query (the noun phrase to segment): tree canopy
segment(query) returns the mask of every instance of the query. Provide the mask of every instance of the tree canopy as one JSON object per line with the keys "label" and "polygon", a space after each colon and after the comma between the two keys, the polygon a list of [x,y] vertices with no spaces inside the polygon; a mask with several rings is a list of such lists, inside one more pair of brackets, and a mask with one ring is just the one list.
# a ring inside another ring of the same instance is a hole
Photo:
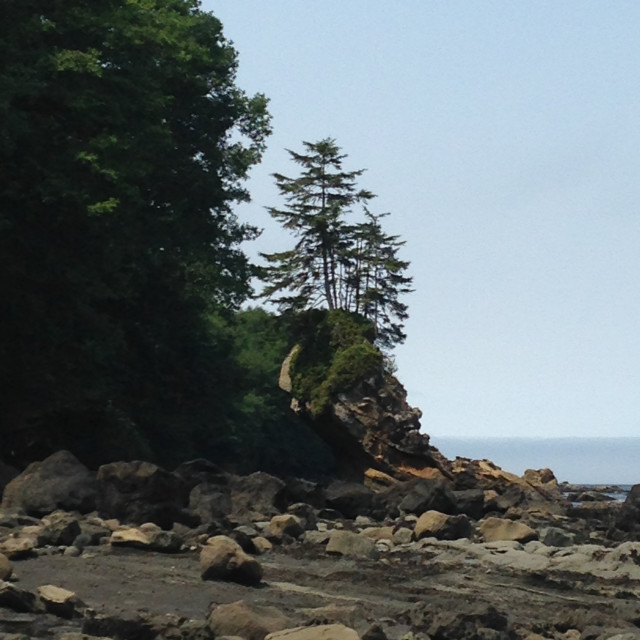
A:
{"label": "tree canopy", "polygon": [[[68,0],[3,0],[0,4],[0,293],[3,309],[0,337],[0,381],[4,399],[0,417],[0,438],[6,447],[27,446],[47,431],[98,432],[97,424],[108,421],[101,433],[135,429],[144,441],[171,448],[187,441],[199,421],[210,420],[215,407],[221,415],[228,389],[225,373],[229,358],[225,334],[211,329],[210,313],[239,306],[249,291],[250,266],[239,244],[257,232],[234,217],[231,205],[249,198],[243,184],[250,167],[259,161],[270,126],[264,95],[247,96],[235,84],[237,57],[214,16],[201,10],[196,0],[107,0],[91,3]],[[180,420],[168,441],[161,425],[177,415],[182,420],[188,405],[190,428],[181,430]]]}
{"label": "tree canopy", "polygon": [[[408,316],[407,307],[401,299],[402,295],[411,291],[412,278],[405,275],[409,263],[400,259],[397,252],[405,244],[397,236],[385,234],[380,220],[387,214],[373,214],[366,205],[375,197],[371,191],[357,188],[357,180],[365,170],[346,171],[342,161],[347,157],[333,139],[328,138],[314,143],[303,142],[305,153],[289,152],[292,160],[301,167],[300,175],[294,178],[278,173],[274,175],[277,186],[286,203],[284,208],[271,207],[268,212],[296,237],[297,241],[292,249],[282,252],[262,254],[268,263],[261,273],[266,283],[264,295],[278,304],[281,310],[299,311],[314,308],[341,309],[358,314],[373,322],[377,343],[386,348],[404,341],[403,322]],[[365,218],[359,222],[351,221],[358,207]]]}

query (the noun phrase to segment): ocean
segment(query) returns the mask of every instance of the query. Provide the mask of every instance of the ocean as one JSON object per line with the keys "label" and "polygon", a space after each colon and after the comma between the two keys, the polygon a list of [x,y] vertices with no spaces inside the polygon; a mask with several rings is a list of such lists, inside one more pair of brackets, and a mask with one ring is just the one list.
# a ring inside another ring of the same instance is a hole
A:
{"label": "ocean", "polygon": [[452,459],[458,456],[476,459],[489,459],[505,470],[521,475],[528,468],[537,469],[547,467],[553,471],[558,481],[587,485],[632,485],[640,482],[640,438],[472,438],[431,436],[431,444],[436,447],[448,458]]}

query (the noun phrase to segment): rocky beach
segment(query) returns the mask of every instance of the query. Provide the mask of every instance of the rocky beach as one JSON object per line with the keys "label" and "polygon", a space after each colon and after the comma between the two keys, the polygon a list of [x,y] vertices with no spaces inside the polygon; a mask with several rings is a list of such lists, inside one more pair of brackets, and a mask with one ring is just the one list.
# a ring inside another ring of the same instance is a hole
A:
{"label": "rocky beach", "polygon": [[[550,469],[528,470],[520,477],[486,460],[446,459],[420,430],[420,412],[407,404],[405,390],[393,376],[384,373],[354,385],[348,394],[339,394],[321,416],[293,398],[292,405],[333,448],[340,473],[319,482],[293,477],[281,478],[259,471],[243,477],[203,459],[187,461],[171,471],[145,461],[117,461],[92,470],[64,449],[20,471],[2,466],[3,499],[0,514],[0,629],[5,639],[49,638],[57,640],[202,640],[216,638],[262,640],[599,640],[640,638],[640,485],[634,486],[623,501],[614,498],[615,487],[561,486]],[[286,361],[279,386],[290,391]]]}

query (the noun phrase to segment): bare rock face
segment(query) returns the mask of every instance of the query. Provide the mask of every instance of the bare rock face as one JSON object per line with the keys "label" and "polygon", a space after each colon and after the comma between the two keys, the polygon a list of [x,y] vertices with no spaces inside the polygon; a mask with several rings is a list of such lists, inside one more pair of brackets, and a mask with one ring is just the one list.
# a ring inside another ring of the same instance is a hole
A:
{"label": "bare rock face", "polygon": [[[440,452],[429,444],[429,436],[419,432],[421,411],[408,405],[406,391],[399,381],[390,374],[380,373],[361,381],[346,393],[339,394],[333,401],[329,409],[319,416],[315,416],[308,406],[293,398],[292,407],[300,416],[307,420],[314,429],[331,447],[337,459],[341,477],[361,482],[367,475],[367,471],[373,469],[382,477],[387,476],[399,480],[406,480],[415,477],[433,477],[439,472],[449,476],[448,462]],[[282,389],[291,394],[291,375],[290,370],[293,351],[283,363],[279,381]]]}

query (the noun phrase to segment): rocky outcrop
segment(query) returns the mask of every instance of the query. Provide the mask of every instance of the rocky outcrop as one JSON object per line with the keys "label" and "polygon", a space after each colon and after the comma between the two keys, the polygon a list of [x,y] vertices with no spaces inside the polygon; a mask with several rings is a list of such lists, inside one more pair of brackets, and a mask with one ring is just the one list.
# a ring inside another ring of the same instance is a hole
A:
{"label": "rocky outcrop", "polygon": [[[405,480],[415,477],[433,477],[438,473],[449,475],[448,462],[436,448],[430,445],[429,436],[420,432],[420,410],[412,407],[407,402],[405,389],[395,377],[387,373],[382,372],[364,379],[347,391],[336,396],[328,409],[318,416],[314,415],[309,406],[293,397],[292,408],[311,425],[314,429],[330,446],[337,460],[341,477],[362,482],[368,469],[372,469],[396,479]],[[283,363],[279,381],[281,388],[290,394],[292,390],[290,366],[294,355],[293,351]]]}

